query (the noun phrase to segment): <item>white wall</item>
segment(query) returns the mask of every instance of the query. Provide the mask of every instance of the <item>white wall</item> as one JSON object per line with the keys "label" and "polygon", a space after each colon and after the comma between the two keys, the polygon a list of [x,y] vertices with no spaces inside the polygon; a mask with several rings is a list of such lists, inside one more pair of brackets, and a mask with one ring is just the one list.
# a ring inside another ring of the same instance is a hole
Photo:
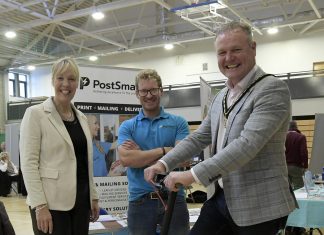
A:
{"label": "white wall", "polygon": [[[107,57],[100,58],[100,62],[122,67],[139,68],[149,68],[156,69],[161,76],[163,81],[163,85],[184,84],[186,83],[199,82],[199,75],[202,75],[203,78],[208,81],[217,79],[219,77],[223,77],[219,72],[218,68],[212,40],[204,41],[194,44],[189,44],[184,48],[177,45],[173,51],[166,51],[163,49],[152,49],[148,51],[144,51],[139,54],[115,55],[113,58]],[[202,63],[208,63],[208,71],[202,71]]]}
{"label": "white wall", "polygon": [[295,116],[315,115],[317,113],[324,113],[324,98],[315,98],[313,99],[297,99],[292,101],[292,115]]}
{"label": "white wall", "polygon": [[[149,51],[145,51],[138,54],[130,54],[114,55],[114,57],[108,57],[100,58],[101,62],[122,67],[141,68],[154,68],[159,72],[163,80],[164,85],[189,83],[192,82],[199,82],[199,74],[208,81],[223,77],[219,73],[215,54],[212,40],[209,40],[194,44],[188,44],[185,48],[178,46],[171,52],[167,52],[163,49],[153,49]],[[257,40],[257,62],[266,72],[275,74],[282,73],[305,71],[313,69],[313,62],[324,61],[324,32],[311,36],[291,35],[290,39],[282,40],[278,40],[281,38],[275,38],[271,41],[268,37],[268,43],[261,39]],[[208,63],[208,71],[202,71],[202,63]]]}
{"label": "white wall", "polygon": [[6,111],[7,107],[5,97],[6,99],[6,93],[8,93],[8,89],[5,85],[5,81],[7,78],[7,76],[5,76],[5,72],[1,71],[0,72],[0,134],[4,133],[5,131],[6,113]]}
{"label": "white wall", "polygon": [[[188,44],[184,47],[180,46],[176,46],[174,51],[166,51],[163,49],[154,49],[132,54],[128,53],[124,53],[120,55],[101,57],[97,64],[131,68],[152,68],[157,70],[161,76],[164,85],[182,84],[195,82],[199,82],[199,77],[201,76],[208,81],[225,78],[219,72],[213,45],[213,40],[210,40],[197,43]],[[267,42],[257,37],[257,62],[266,72],[275,74],[280,73],[297,72],[301,71],[312,70],[314,62],[324,61],[324,32],[309,36],[297,35],[291,35],[289,39],[282,40],[281,38],[267,38]],[[48,96],[54,92],[51,86],[50,72],[49,68],[35,70],[32,74],[32,96]],[[322,112],[321,107],[324,107],[324,99],[293,100],[293,115],[314,115],[315,113]],[[173,109],[169,111],[186,116],[189,121],[201,120],[199,116],[192,115],[197,108],[193,108]],[[207,72],[202,70],[202,63],[208,63],[208,68]]]}
{"label": "white wall", "polygon": [[[317,113],[324,113],[324,98],[318,98],[314,99],[300,99],[292,100],[292,115],[295,116],[303,116],[314,115]],[[176,108],[166,109],[166,111],[171,113],[174,114],[183,116],[187,121],[201,121],[201,110],[199,106],[194,107]]]}
{"label": "white wall", "polygon": [[5,125],[5,129],[6,137],[5,135],[6,141],[6,150],[10,153],[11,161],[17,166],[19,166],[19,149],[18,151],[19,141],[20,123],[10,123],[12,124],[7,124]]}
{"label": "white wall", "polygon": [[313,70],[313,63],[316,62],[324,61],[324,48],[323,44],[324,40],[324,33],[321,34],[311,37],[300,38],[284,41],[276,42],[272,43],[262,44],[257,47],[257,60],[259,65],[266,71],[270,73],[283,73],[303,71]]}
{"label": "white wall", "polygon": [[194,107],[175,108],[169,108],[164,110],[166,111],[173,114],[182,116],[184,118],[189,122],[194,121],[201,121],[201,110],[200,106],[196,106]]}
{"label": "white wall", "polygon": [[31,72],[31,78],[30,82],[31,90],[30,96],[32,97],[47,96],[49,97],[54,95],[54,90],[51,81],[51,67],[49,66],[43,66],[41,67],[37,67],[37,69]]}

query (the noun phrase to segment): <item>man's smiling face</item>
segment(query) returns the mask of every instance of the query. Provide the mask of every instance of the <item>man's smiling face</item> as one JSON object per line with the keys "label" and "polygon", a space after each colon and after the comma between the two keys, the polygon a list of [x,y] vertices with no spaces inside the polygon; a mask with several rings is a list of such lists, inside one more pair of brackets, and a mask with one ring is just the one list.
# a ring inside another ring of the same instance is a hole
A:
{"label": "man's smiling face", "polygon": [[247,34],[240,29],[233,29],[235,30],[225,32],[218,36],[215,42],[215,46],[218,60],[218,65],[220,70],[227,78],[231,80],[234,85],[244,78],[255,65],[256,47],[256,43],[252,41],[253,42],[249,42]]}

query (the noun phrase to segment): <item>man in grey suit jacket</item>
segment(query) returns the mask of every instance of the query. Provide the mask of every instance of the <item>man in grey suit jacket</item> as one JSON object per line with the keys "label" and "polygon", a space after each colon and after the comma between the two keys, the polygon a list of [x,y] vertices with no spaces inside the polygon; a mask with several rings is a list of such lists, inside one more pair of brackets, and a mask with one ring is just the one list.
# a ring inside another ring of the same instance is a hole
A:
{"label": "man in grey suit jacket", "polygon": [[211,157],[193,167],[191,170],[183,172],[171,172],[165,180],[166,186],[172,190],[177,191],[175,184],[189,185],[194,182],[198,182],[206,186],[217,187],[212,196],[203,206],[199,218],[191,231],[191,235],[233,234],[246,235],[274,235],[285,225],[288,215],[296,206],[293,195],[289,187],[284,145],[286,133],[291,115],[291,104],[289,90],[285,83],[271,75],[266,74],[255,63],[256,49],[256,44],[252,37],[251,29],[248,25],[237,22],[232,22],[223,26],[218,32],[215,43],[219,69],[228,78],[225,88],[217,94],[211,104],[208,114],[198,129],[182,141],[155,164],[145,170],[145,178],[149,181],[153,179],[155,174],[170,171],[179,163],[190,158],[211,144],[213,152]]}

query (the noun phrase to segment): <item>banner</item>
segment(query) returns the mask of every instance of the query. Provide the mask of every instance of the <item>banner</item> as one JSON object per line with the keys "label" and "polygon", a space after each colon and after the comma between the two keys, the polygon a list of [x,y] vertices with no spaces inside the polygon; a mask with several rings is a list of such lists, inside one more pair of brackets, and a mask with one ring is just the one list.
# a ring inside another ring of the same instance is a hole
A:
{"label": "banner", "polygon": [[87,116],[89,127],[93,140],[93,162],[94,180],[99,197],[99,206],[111,214],[122,214],[127,212],[128,206],[128,183],[126,173],[126,168],[121,165],[116,148],[117,148],[118,129],[121,123],[137,114],[141,108],[135,93],[135,80],[138,70],[107,67],[94,67],[80,66],[80,84],[73,101],[75,106]]}
{"label": "banner", "polygon": [[[214,96],[222,89],[219,88],[210,86],[201,76],[200,78],[200,90],[201,108],[201,112],[202,120],[205,118],[207,114]],[[210,144],[209,146],[204,149],[204,160],[210,158],[212,153],[211,146]],[[207,193],[209,199],[214,193],[214,187],[211,187],[210,184],[207,188]]]}
{"label": "banner", "polygon": [[109,214],[123,214],[127,212],[128,208],[128,203],[124,203],[128,201],[128,182],[126,176],[117,176],[115,177],[95,177],[94,182],[96,186],[97,191],[100,196],[100,201],[99,203],[101,208],[105,209]]}
{"label": "banner", "polygon": [[[212,88],[201,76],[200,78],[200,95],[201,113],[201,119],[203,120],[206,116],[208,112],[212,97]],[[211,152],[210,147],[212,146],[209,146],[204,149],[204,159],[206,159],[210,157]]]}
{"label": "banner", "polygon": [[80,77],[79,88],[75,95],[73,102],[78,109],[84,113],[93,113],[116,114],[137,114],[141,107],[135,93],[135,78],[139,70],[123,68],[104,67],[100,66],[96,67],[85,67],[80,66]]}

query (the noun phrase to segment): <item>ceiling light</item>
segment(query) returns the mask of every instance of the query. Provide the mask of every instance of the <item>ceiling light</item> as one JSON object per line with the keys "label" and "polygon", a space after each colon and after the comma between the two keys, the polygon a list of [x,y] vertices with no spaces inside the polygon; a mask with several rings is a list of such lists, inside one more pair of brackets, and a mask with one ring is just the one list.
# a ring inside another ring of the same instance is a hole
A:
{"label": "ceiling light", "polygon": [[217,12],[217,10],[222,9],[227,7],[221,3],[211,3],[209,6],[209,10],[211,14],[215,15],[219,15]]}
{"label": "ceiling light", "polygon": [[16,33],[13,31],[7,31],[6,33],[5,31],[5,36],[10,39],[15,38],[16,37]]}
{"label": "ceiling light", "polygon": [[274,34],[278,33],[278,28],[274,27],[275,28],[269,28],[267,31],[268,34]]}
{"label": "ceiling light", "polygon": [[90,56],[89,59],[91,61],[97,61],[98,59],[98,57],[96,56]]}
{"label": "ceiling light", "polygon": [[174,48],[174,45],[172,44],[165,44],[164,47],[166,50],[170,50]]}
{"label": "ceiling light", "polygon": [[106,16],[101,12],[96,11],[96,13],[95,11],[92,15],[93,19],[98,20],[100,20],[104,18]]}
{"label": "ceiling light", "polygon": [[227,6],[225,6],[221,3],[220,3],[216,2],[218,3],[213,3],[209,4],[211,8],[212,7],[216,9],[222,9],[226,7]]}
{"label": "ceiling light", "polygon": [[31,71],[35,70],[36,67],[32,65],[30,65],[26,68]]}

